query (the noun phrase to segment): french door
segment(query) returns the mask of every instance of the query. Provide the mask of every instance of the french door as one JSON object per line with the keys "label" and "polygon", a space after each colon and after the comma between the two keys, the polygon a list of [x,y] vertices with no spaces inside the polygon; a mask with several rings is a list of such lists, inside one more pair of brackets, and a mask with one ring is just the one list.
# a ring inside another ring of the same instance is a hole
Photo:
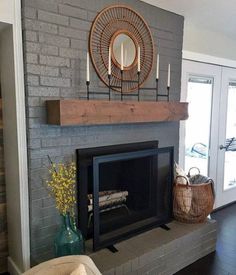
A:
{"label": "french door", "polygon": [[225,68],[219,66],[184,60],[182,70],[182,84],[181,101],[185,101],[189,102],[189,118],[186,122],[181,122],[180,133],[180,151],[179,159],[180,165],[184,167],[186,171],[192,167],[198,167],[202,173],[209,176],[215,180],[216,200],[215,207],[219,207],[236,200],[236,70]]}
{"label": "french door", "polygon": [[222,77],[221,90],[220,109],[219,126],[218,149],[219,147],[218,156],[218,162],[217,179],[218,183],[217,194],[217,202],[218,206],[221,206],[236,200],[236,69],[226,68],[222,68]]}

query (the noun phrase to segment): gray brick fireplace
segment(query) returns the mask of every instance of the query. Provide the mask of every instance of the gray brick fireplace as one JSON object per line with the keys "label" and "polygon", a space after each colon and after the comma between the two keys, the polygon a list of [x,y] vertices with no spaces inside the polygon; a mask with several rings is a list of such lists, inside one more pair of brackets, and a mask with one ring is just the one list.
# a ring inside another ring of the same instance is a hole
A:
{"label": "gray brick fireplace", "polygon": [[[31,242],[31,260],[33,265],[53,257],[53,239],[59,223],[59,216],[45,186],[45,179],[47,178],[48,154],[55,162],[75,160],[76,149],[83,148],[153,140],[159,140],[159,147],[175,146],[175,159],[178,160],[179,130],[179,123],[177,122],[108,125],[104,126],[81,126],[65,127],[46,125],[46,114],[45,101],[51,99],[61,99],[78,98],[85,95],[86,87],[86,56],[89,32],[92,22],[97,13],[104,7],[116,3],[124,3],[136,9],[146,20],[151,30],[154,39],[155,47],[160,53],[160,90],[165,91],[166,87],[168,63],[171,63],[172,73],[170,95],[170,100],[178,101],[180,97],[182,46],[183,34],[183,17],[174,14],[136,0],[113,1],[106,0],[23,0],[23,21],[24,57],[26,88],[26,102],[28,145],[29,174],[30,214]],[[91,89],[102,92],[106,88],[96,75],[95,71],[91,69]],[[155,67],[146,85],[153,87],[155,79]],[[148,92],[141,96],[141,100],[153,100],[152,95]],[[104,98],[101,94],[97,98]],[[117,96],[113,96],[114,101]]]}

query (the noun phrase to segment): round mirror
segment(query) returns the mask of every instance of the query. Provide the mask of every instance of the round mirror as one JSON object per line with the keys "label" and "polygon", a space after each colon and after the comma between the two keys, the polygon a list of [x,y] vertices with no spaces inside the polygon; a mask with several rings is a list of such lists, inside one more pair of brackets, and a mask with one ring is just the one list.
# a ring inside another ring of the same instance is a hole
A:
{"label": "round mirror", "polygon": [[116,36],[113,42],[112,48],[113,54],[114,57],[118,64],[121,64],[122,46],[123,44],[123,63],[124,67],[128,67],[132,65],[134,63],[136,56],[136,47],[134,42],[131,37],[123,33],[121,33]]}
{"label": "round mirror", "polygon": [[[126,93],[136,91],[147,79],[152,71],[154,49],[154,45],[151,31],[141,15],[131,8],[125,5],[116,4],[105,8],[98,14],[93,22],[90,32],[89,41],[89,49],[92,63],[98,75],[102,81],[114,91],[121,92],[121,48],[123,48],[123,80],[132,80],[130,81],[123,81],[122,93]],[[141,68],[139,78],[139,85],[137,79],[138,64]],[[110,79],[108,76],[108,70],[111,77]],[[139,46],[141,51],[138,53]],[[116,3],[120,1],[112,1]],[[137,61],[139,57],[140,62]]]}

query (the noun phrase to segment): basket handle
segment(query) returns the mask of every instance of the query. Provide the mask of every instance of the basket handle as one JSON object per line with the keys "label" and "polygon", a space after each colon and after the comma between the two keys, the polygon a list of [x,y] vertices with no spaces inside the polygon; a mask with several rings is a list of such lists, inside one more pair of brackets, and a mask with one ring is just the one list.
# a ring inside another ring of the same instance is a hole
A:
{"label": "basket handle", "polygon": [[197,167],[191,167],[188,172],[187,177],[190,178],[191,177],[191,173],[190,173],[192,169],[194,169],[198,170],[198,174],[195,175],[199,175],[200,173],[200,169]]}
{"label": "basket handle", "polygon": [[214,200],[215,200],[216,194],[215,195],[214,181],[211,179],[208,180],[208,181],[211,185],[212,192]]}
{"label": "basket handle", "polygon": [[[175,177],[177,178],[175,179],[180,178],[184,178],[186,182],[186,183],[187,188],[189,186],[189,182],[188,178],[184,176],[179,175]],[[176,184],[179,184],[177,182],[176,180]]]}

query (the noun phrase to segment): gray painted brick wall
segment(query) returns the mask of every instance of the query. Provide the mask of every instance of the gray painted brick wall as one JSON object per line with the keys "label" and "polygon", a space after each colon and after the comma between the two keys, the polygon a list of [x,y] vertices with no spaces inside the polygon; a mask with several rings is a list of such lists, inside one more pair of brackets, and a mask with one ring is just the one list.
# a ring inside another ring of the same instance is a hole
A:
{"label": "gray painted brick wall", "polygon": [[160,228],[156,228],[127,240],[123,241],[116,245],[118,252],[116,253],[110,253],[109,250],[105,249],[89,254],[103,275],[151,275],[170,275],[174,274],[183,268],[214,251],[216,246],[217,226],[216,221],[212,220],[209,220],[200,224],[185,224],[175,221],[168,224],[171,230],[167,231],[164,231]]}
{"label": "gray painted brick wall", "polygon": [[[45,103],[46,99],[75,98],[85,96],[86,56],[89,32],[93,20],[97,13],[104,7],[112,4],[123,3],[129,5],[139,12],[145,18],[151,29],[155,43],[160,55],[160,87],[163,92],[166,86],[168,63],[171,63],[172,72],[170,96],[171,100],[179,100],[180,96],[181,67],[183,28],[183,18],[177,15],[146,4],[137,0],[112,1],[108,0],[22,0],[23,31],[25,64],[26,101],[29,171],[30,215],[32,265],[53,257],[53,239],[59,223],[59,216],[54,206],[53,200],[49,196],[44,184],[47,177],[48,155],[56,162],[75,159],[75,149],[79,148],[158,139],[161,147],[172,145],[175,146],[175,158],[177,159],[179,135],[179,122],[120,125],[64,127],[46,125],[46,117]],[[95,73],[91,69],[91,89],[98,91],[106,89]],[[155,67],[146,85],[150,86],[155,84]],[[147,93],[141,96],[141,100],[151,100],[155,97]],[[112,99],[119,99],[119,95],[113,95]]]}

